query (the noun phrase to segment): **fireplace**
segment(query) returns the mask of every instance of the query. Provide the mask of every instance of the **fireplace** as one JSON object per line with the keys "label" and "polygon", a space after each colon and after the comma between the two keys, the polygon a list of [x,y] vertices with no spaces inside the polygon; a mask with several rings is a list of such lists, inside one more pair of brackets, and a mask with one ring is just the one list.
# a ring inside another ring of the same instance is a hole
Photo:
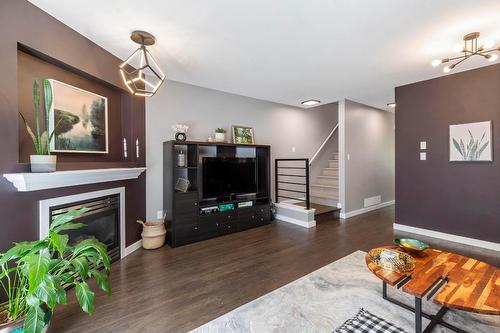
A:
{"label": "fireplace", "polygon": [[73,245],[84,239],[91,238],[95,238],[103,243],[107,246],[109,256],[114,261],[120,259],[120,235],[119,231],[120,225],[119,221],[120,217],[120,201],[118,194],[67,204],[50,207],[50,219],[52,221],[56,217],[69,211],[85,207],[90,209],[73,221],[87,225],[80,229],[64,231],[69,237],[69,244]]}
{"label": "fireplace", "polygon": [[113,189],[91,192],[68,196],[49,199],[40,201],[40,239],[48,235],[50,223],[55,217],[68,211],[85,207],[89,209],[88,211],[77,218],[73,221],[85,224],[86,226],[80,229],[64,231],[69,237],[69,243],[72,245],[81,240],[88,238],[96,238],[107,246],[108,252],[113,262],[125,256],[125,246],[124,242],[125,234],[124,187]]}

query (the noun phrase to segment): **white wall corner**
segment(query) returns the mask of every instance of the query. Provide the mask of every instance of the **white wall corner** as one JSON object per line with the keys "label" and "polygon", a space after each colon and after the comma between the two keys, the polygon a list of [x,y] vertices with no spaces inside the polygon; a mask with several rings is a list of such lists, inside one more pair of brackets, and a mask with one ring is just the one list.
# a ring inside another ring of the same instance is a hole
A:
{"label": "white wall corner", "polygon": [[277,220],[301,226],[307,228],[311,228],[316,226],[316,222],[314,218],[315,209],[310,209],[308,210],[303,207],[285,203],[275,203],[276,209],[276,218]]}
{"label": "white wall corner", "polygon": [[344,213],[345,215],[346,201],[346,161],[345,130],[346,120],[345,113],[346,105],[346,101],[347,100],[343,99],[338,102],[338,137],[339,165],[339,201],[341,210],[340,214],[341,218]]}

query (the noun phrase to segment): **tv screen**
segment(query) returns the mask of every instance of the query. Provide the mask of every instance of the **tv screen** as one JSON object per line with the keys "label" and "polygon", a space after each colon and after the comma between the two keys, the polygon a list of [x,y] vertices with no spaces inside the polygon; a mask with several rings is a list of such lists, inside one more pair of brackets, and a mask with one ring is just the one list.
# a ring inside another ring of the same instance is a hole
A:
{"label": "tv screen", "polygon": [[203,157],[202,172],[203,184],[202,186],[203,198],[211,198],[223,196],[249,194],[257,192],[257,179],[256,158],[251,158]]}

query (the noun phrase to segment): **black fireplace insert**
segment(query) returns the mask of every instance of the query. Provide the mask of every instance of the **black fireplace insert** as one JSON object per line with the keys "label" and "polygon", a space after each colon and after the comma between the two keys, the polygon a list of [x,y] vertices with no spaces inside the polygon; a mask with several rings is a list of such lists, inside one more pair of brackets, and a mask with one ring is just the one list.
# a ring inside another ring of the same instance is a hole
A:
{"label": "black fireplace insert", "polygon": [[108,253],[112,261],[120,260],[120,198],[118,194],[61,205],[50,207],[51,222],[57,216],[66,212],[84,207],[90,209],[73,221],[87,225],[80,229],[64,231],[69,237],[69,244],[73,245],[81,240],[89,238],[95,238],[103,243],[107,246]]}

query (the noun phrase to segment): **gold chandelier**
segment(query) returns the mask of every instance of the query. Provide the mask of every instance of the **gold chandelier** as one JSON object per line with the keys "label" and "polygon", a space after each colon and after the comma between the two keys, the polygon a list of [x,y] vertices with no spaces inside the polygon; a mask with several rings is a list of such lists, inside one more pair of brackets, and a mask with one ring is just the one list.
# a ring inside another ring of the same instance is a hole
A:
{"label": "gold chandelier", "polygon": [[121,64],[119,68],[123,81],[127,87],[131,94],[141,96],[149,97],[154,95],[165,80],[165,75],[146,47],[155,44],[156,38],[151,34],[144,31],[133,31],[130,38],[135,42],[140,45],[138,49]]}
{"label": "gold chandelier", "polygon": [[462,50],[463,55],[458,56],[449,58],[440,59],[436,59],[432,61],[432,66],[436,67],[442,64],[446,64],[452,62],[451,64],[447,65],[443,68],[443,72],[448,73],[458,65],[471,57],[476,56],[480,56],[491,62],[492,62],[498,59],[498,55],[492,52],[500,51],[500,47],[491,48],[491,46],[478,45],[479,32],[473,32],[468,34],[463,37],[464,42],[464,46]]}

